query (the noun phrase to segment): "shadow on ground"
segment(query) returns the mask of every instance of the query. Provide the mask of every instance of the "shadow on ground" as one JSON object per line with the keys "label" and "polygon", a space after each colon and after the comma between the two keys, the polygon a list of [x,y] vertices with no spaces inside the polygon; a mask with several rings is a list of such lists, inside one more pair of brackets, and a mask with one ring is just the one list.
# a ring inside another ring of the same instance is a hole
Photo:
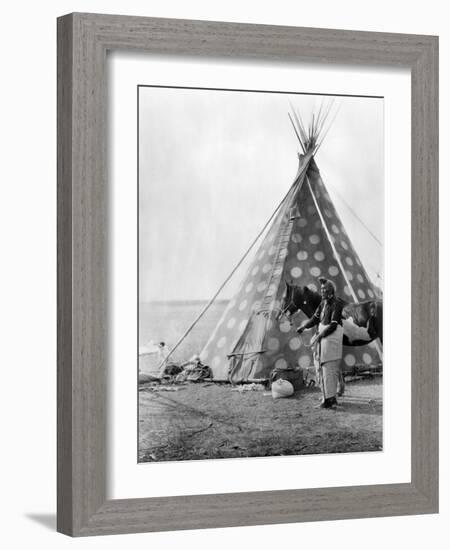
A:
{"label": "shadow on ground", "polygon": [[33,521],[52,531],[56,531],[56,514],[48,514],[30,513],[25,515],[25,517],[32,521]]}

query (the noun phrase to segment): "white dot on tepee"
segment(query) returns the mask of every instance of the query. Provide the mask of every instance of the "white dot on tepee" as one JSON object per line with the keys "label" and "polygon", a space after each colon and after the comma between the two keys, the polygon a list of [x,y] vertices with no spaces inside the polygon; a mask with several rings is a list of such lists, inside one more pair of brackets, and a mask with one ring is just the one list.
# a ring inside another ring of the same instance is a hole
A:
{"label": "white dot on tepee", "polygon": [[271,246],[268,252],[269,256],[272,256],[276,251],[276,246]]}
{"label": "white dot on tepee", "polygon": [[358,296],[362,299],[364,299],[366,297],[364,291],[360,289],[358,291]]}
{"label": "white dot on tepee", "polygon": [[259,292],[261,292],[265,290],[267,286],[267,282],[265,281],[261,281],[257,286],[258,293]]}
{"label": "white dot on tepee", "polygon": [[324,212],[327,217],[330,218],[332,217],[332,213],[327,209],[325,209]]}
{"label": "white dot on tepee", "polygon": [[312,283],[311,283],[307,285],[309,289],[315,292],[317,292],[318,289],[316,284]]}
{"label": "white dot on tepee", "polygon": [[310,236],[309,239],[312,245],[313,244],[318,244],[320,241],[320,237],[316,234],[314,234]]}
{"label": "white dot on tepee", "polygon": [[335,266],[330,266],[328,270],[329,274],[332,276],[337,276],[339,272],[338,268]]}
{"label": "white dot on tepee", "polygon": [[347,270],[346,273],[347,278],[350,282],[351,281],[353,280],[353,276],[351,272]]}
{"label": "white dot on tepee", "polygon": [[367,364],[371,364],[372,362],[372,358],[370,354],[366,353],[364,353],[362,357],[364,362]]}
{"label": "white dot on tepee", "polygon": [[357,275],[357,280],[361,283],[365,282],[364,281],[364,280],[363,276],[359,273]]}
{"label": "white dot on tepee", "polygon": [[304,228],[307,224],[307,220],[305,218],[301,218],[298,222],[298,226],[302,228]]}
{"label": "white dot on tepee", "polygon": [[259,266],[257,265],[252,269],[251,274],[253,276],[254,276],[258,273],[259,269]]}
{"label": "white dot on tepee", "polygon": [[300,243],[302,241],[302,237],[301,234],[297,233],[294,233],[291,238],[293,242],[298,243]]}
{"label": "white dot on tepee", "polygon": [[353,261],[351,257],[346,257],[345,260],[347,264],[347,265],[352,266],[354,262]]}
{"label": "white dot on tepee", "polygon": [[349,366],[354,366],[356,362],[355,356],[352,354],[347,354],[344,358],[345,363]]}
{"label": "white dot on tepee", "polygon": [[246,299],[242,301],[239,306],[239,310],[242,311],[244,310],[247,305],[247,301]]}
{"label": "white dot on tepee", "polygon": [[334,223],[331,227],[332,231],[336,234],[340,233],[339,232],[339,229]]}
{"label": "white dot on tepee", "polygon": [[302,343],[300,338],[298,337],[294,337],[289,341],[289,345],[290,349],[294,351],[299,349]]}
{"label": "white dot on tepee", "polygon": [[351,296],[351,292],[348,286],[345,286],[344,288],[344,292],[347,296]]}
{"label": "white dot on tepee", "polygon": [[227,324],[227,328],[233,328],[236,323],[236,317],[231,317],[231,319],[229,320]]}
{"label": "white dot on tepee", "polygon": [[281,332],[286,333],[290,332],[291,328],[291,326],[289,322],[287,321],[283,321],[279,326]]}
{"label": "white dot on tepee", "polygon": [[282,369],[286,369],[287,367],[287,363],[285,359],[281,358],[279,358],[275,363],[275,368]]}
{"label": "white dot on tepee", "polygon": [[279,258],[282,259],[283,259],[287,256],[288,252],[287,248],[285,248],[281,250],[279,254]]}
{"label": "white dot on tepee", "polygon": [[222,337],[218,340],[217,345],[218,348],[222,348],[225,345],[226,341],[226,337],[222,336],[224,337]]}
{"label": "white dot on tepee", "polygon": [[341,241],[341,244],[342,248],[345,248],[343,249],[348,250],[348,245],[345,241]]}
{"label": "white dot on tepee", "polygon": [[236,321],[236,320],[233,316],[232,319],[231,317],[227,323],[227,328],[230,329],[235,325]]}
{"label": "white dot on tepee", "polygon": [[292,277],[297,278],[301,276],[302,274],[302,269],[298,267],[293,267],[290,272]]}
{"label": "white dot on tepee", "polygon": [[306,260],[308,258],[308,254],[307,251],[302,250],[297,253],[297,259],[301,261]]}
{"label": "white dot on tepee", "polygon": [[317,261],[323,261],[325,258],[325,256],[323,252],[321,251],[317,251],[316,253],[315,251],[314,257],[316,260]]}
{"label": "white dot on tepee", "polygon": [[299,366],[303,368],[307,368],[311,364],[311,360],[310,356],[306,355],[302,356],[301,356],[298,361]]}
{"label": "white dot on tepee", "polygon": [[260,260],[265,256],[266,252],[266,250],[265,249],[261,250],[261,251],[258,256],[259,261]]}
{"label": "white dot on tepee", "polygon": [[239,331],[243,331],[246,327],[247,323],[247,319],[245,319],[241,321],[238,327]]}
{"label": "white dot on tepee", "polygon": [[310,269],[310,274],[315,277],[316,277],[320,276],[321,272],[320,268],[319,268],[315,266]]}
{"label": "white dot on tepee", "polygon": [[277,338],[271,337],[273,338],[269,338],[267,344],[269,350],[273,351],[278,350],[279,346],[279,341]]}
{"label": "white dot on tepee", "polygon": [[372,290],[370,288],[367,292],[370,298],[374,298],[374,294]]}
{"label": "white dot on tepee", "polygon": [[251,291],[253,287],[253,283],[251,282],[246,285],[245,290],[247,293]]}
{"label": "white dot on tepee", "polygon": [[320,229],[322,227],[322,223],[320,219],[316,221],[314,225],[315,229]]}
{"label": "white dot on tepee", "polygon": [[267,273],[269,270],[270,272],[271,266],[272,268],[271,264],[268,263],[263,266],[262,271],[263,273]]}

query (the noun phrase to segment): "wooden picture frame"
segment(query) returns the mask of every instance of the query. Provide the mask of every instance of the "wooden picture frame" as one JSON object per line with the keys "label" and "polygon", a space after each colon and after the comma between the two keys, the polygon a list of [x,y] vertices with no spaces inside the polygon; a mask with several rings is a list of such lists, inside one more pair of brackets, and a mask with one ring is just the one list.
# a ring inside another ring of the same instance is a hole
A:
{"label": "wooden picture frame", "polygon": [[[75,13],[58,18],[58,483],[57,530],[75,536],[236,526],[414,514],[437,513],[438,506],[438,37],[425,36],[134,17]],[[275,60],[397,66],[411,69],[412,117],[411,143],[412,151],[412,311],[411,483],[119,500],[106,500],[106,396],[108,304],[107,300],[108,188],[105,138],[106,126],[106,52],[115,49],[165,54]]]}

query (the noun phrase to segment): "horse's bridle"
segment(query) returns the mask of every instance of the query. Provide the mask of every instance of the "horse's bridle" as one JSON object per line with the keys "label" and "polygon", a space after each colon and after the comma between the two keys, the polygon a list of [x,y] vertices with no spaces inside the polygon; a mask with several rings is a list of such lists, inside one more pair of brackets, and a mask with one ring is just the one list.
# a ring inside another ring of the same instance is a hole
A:
{"label": "horse's bridle", "polygon": [[[280,317],[278,318],[285,317],[286,317],[291,327],[293,326],[292,317],[297,314],[300,310],[296,304],[293,299],[293,294],[294,294],[292,286],[289,286],[289,301],[287,305],[282,309],[280,309]],[[286,314],[292,304],[293,305],[298,309],[295,312],[288,317]]]}
{"label": "horse's bridle", "polygon": [[[296,315],[301,311],[301,309],[295,302],[293,298],[294,294],[293,288],[294,290],[295,286],[289,286],[289,301],[287,305],[282,309],[280,309],[280,317],[278,318],[284,317],[288,320],[292,328],[293,325],[292,318]],[[291,305],[294,305],[296,309],[297,310],[288,317],[286,313],[289,309]],[[305,304],[308,302],[304,301],[303,303]]]}

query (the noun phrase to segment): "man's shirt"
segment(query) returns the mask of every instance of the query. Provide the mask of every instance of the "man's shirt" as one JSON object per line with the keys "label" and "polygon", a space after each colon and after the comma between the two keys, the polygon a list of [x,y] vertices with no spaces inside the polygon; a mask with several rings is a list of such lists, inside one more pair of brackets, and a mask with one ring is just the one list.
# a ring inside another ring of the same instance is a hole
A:
{"label": "man's shirt", "polygon": [[321,301],[313,316],[316,325],[320,323],[324,325],[329,325],[335,323],[342,325],[342,314],[343,304],[341,300],[334,297],[329,300],[325,299]]}

